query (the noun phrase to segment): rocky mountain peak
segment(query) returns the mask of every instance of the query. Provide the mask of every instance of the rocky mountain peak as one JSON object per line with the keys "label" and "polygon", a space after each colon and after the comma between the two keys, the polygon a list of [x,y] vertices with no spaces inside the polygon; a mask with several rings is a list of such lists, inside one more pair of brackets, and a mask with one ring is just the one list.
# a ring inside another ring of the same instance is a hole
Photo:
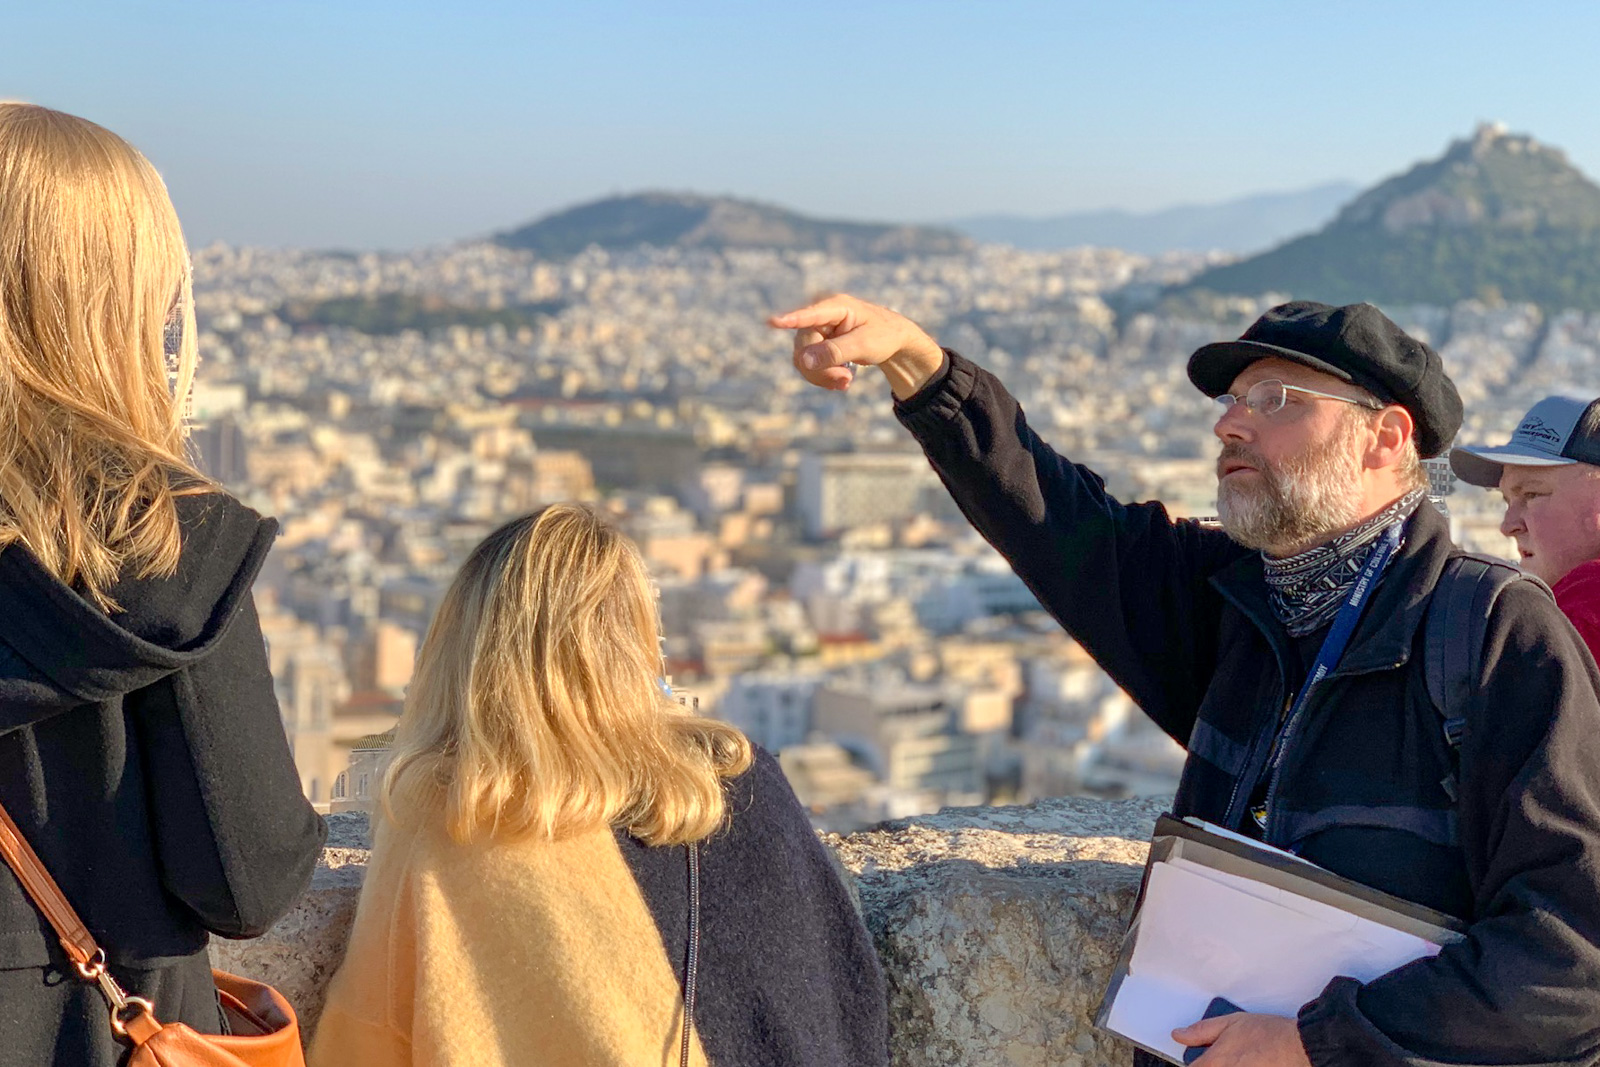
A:
{"label": "rocky mountain peak", "polygon": [[1341,303],[1354,301],[1450,303],[1489,291],[1554,307],[1600,308],[1600,187],[1570,163],[1563,151],[1497,123],[1482,123],[1469,136],[1453,141],[1440,156],[1421,162],[1357,195],[1327,227],[1251,258],[1203,272],[1190,285],[1220,292],[1281,292]]}
{"label": "rocky mountain peak", "polygon": [[1600,227],[1600,189],[1569,163],[1564,153],[1525,134],[1510,133],[1502,123],[1483,123],[1469,137],[1452,142],[1439,158],[1417,164],[1404,173],[1381,183],[1352,201],[1334,222],[1334,226],[1379,227],[1392,235],[1417,228],[1492,225],[1524,229],[1542,227]]}

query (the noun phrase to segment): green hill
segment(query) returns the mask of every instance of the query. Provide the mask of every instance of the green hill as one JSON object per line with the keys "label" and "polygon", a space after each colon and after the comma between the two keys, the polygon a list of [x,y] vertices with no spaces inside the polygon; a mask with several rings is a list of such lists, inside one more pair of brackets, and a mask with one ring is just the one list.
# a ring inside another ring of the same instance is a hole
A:
{"label": "green hill", "polygon": [[1262,254],[1200,273],[1182,288],[1248,295],[1271,291],[1336,303],[1356,302],[1450,304],[1462,299],[1489,296],[1559,308],[1600,309],[1600,188],[1569,163],[1561,151],[1488,124],[1468,139],[1454,142],[1440,158],[1420,164],[1356,197],[1324,230],[1288,242]]}
{"label": "green hill", "polygon": [[498,323],[509,330],[534,325],[558,313],[563,305],[559,302],[523,304],[497,308],[477,307],[452,304],[437,296],[389,292],[373,296],[343,297],[314,301],[288,301],[277,310],[278,316],[290,325],[298,327],[342,327],[373,335],[392,335],[405,330],[430,331],[458,325],[481,329]]}
{"label": "green hill", "polygon": [[973,242],[952,230],[918,226],[900,226],[813,219],[775,206],[740,200],[665,193],[648,193],[610,198],[561,211],[494,238],[498,244],[552,258],[571,257],[593,244],[607,250],[626,250],[643,246],[722,249],[754,248],[828,252],[856,259],[894,259],[912,255],[945,254],[968,250]]}

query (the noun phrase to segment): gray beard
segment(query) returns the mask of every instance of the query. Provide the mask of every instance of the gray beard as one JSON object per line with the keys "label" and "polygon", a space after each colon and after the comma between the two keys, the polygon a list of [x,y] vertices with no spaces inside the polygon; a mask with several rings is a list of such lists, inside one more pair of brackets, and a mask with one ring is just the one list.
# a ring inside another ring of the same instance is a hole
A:
{"label": "gray beard", "polygon": [[1362,520],[1361,466],[1352,452],[1356,428],[1345,423],[1332,439],[1277,468],[1266,466],[1260,456],[1240,444],[1226,446],[1222,455],[1244,457],[1254,464],[1261,477],[1252,484],[1219,482],[1218,510],[1224,529],[1237,544],[1273,555],[1285,555],[1324,542]]}

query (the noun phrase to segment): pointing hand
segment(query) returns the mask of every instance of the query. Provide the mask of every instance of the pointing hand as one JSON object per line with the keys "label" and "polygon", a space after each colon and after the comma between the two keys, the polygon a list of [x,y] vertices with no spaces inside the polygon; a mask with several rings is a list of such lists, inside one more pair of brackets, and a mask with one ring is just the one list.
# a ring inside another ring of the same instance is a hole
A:
{"label": "pointing hand", "polygon": [[935,341],[915,323],[888,309],[842,294],[823,298],[807,307],[771,317],[767,323],[774,328],[795,330],[794,365],[805,379],[825,389],[846,390],[855,377],[852,366],[880,366],[898,398],[910,397],[940,369],[945,356]]}

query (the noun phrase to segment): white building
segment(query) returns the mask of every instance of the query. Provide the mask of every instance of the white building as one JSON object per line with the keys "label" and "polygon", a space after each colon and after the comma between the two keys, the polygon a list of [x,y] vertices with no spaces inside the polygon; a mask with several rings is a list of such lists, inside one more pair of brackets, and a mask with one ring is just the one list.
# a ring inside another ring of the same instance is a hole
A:
{"label": "white building", "polygon": [[916,602],[918,621],[934,633],[952,633],[975,619],[1000,614],[1014,614],[1038,610],[1040,606],[1034,595],[1001,556],[993,555],[964,561],[959,572],[938,583],[932,584]]}
{"label": "white building", "polygon": [[978,738],[961,730],[965,694],[956,688],[891,681],[875,681],[831,682],[817,691],[813,706],[813,728],[853,752],[891,789],[906,792],[937,792],[953,803],[979,803],[984,792],[983,757]]}
{"label": "white building", "polygon": [[797,503],[807,537],[828,537],[856,527],[905,519],[922,511],[930,488],[943,492],[924,455],[906,452],[853,452],[828,454],[808,453],[801,458],[797,481]]}
{"label": "white building", "polygon": [[753,672],[735,675],[717,705],[718,717],[736,726],[754,742],[773,752],[804,742],[811,732],[814,697],[822,681],[820,676],[812,674],[787,674],[772,672]]}
{"label": "white building", "polygon": [[901,598],[913,603],[919,624],[938,633],[954,632],[980,616],[1039,611],[1038,601],[1000,555],[984,544],[973,554],[956,554],[947,550],[911,549],[843,552],[824,560],[799,562],[790,579],[790,590],[795,599],[806,605],[818,632],[842,632],[862,628],[863,608]]}
{"label": "white building", "polygon": [[357,742],[351,749],[347,769],[338,775],[333,784],[329,808],[331,813],[354,811],[371,813],[377,807],[379,790],[390,760],[393,730],[383,734],[371,736]]}

